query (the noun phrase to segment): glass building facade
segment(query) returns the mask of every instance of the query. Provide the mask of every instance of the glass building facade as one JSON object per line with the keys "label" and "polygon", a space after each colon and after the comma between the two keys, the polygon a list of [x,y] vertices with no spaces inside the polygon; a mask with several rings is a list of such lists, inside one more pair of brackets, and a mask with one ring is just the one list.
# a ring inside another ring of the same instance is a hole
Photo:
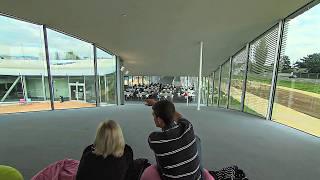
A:
{"label": "glass building facade", "polygon": [[[22,21],[4,16],[0,16],[0,113],[9,113],[35,111],[47,110],[51,110],[50,83],[50,78],[52,79],[52,100],[54,109],[63,109],[89,107],[94,107],[101,104],[116,104],[116,57],[98,48],[96,54],[97,68],[95,68],[94,52],[94,46],[90,43],[78,39],[45,27],[48,47],[47,52],[49,57],[47,65],[44,30],[43,26]],[[48,69],[51,72],[50,77],[48,75]]]}
{"label": "glass building facade", "polygon": [[[320,8],[319,1],[314,1],[278,23],[249,43],[231,57],[231,59],[223,63],[217,70],[213,71],[213,87],[207,95],[212,94],[213,100],[210,105],[219,105],[219,107],[232,109],[242,111],[248,113],[292,127],[316,136],[320,137],[320,30]],[[230,67],[231,69],[230,76],[229,73]]]}

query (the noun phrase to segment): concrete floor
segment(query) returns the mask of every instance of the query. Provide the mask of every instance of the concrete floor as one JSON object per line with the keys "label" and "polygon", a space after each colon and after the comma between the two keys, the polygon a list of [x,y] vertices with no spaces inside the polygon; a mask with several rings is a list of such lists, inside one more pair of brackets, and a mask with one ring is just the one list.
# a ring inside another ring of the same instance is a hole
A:
{"label": "concrete floor", "polygon": [[[209,107],[203,107],[201,111],[196,111],[194,107],[187,107],[179,103],[176,108],[194,124],[196,132],[202,140],[202,144],[204,164],[207,169],[218,169],[232,164],[236,164],[247,172],[249,179],[256,180],[305,180],[318,179],[320,174],[320,138],[315,137],[285,126],[242,113]],[[155,129],[153,122],[150,108],[141,104],[131,105],[80,109],[37,112],[0,115],[0,164],[10,165],[20,170],[26,179],[30,179],[37,172],[52,162],[65,158],[80,159],[84,147],[92,143],[97,125],[101,120],[110,119],[118,121],[123,129],[127,143],[133,147],[135,158],[142,157],[147,158],[154,162],[153,154],[148,147],[147,140],[148,134]]]}

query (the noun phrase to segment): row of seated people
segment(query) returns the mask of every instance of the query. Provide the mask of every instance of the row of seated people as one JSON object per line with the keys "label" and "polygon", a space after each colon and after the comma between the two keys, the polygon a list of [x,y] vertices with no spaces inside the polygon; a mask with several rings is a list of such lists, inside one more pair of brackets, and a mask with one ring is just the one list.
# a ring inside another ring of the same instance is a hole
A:
{"label": "row of seated people", "polygon": [[[72,160],[60,162],[54,164],[46,168],[33,177],[32,180],[126,180],[200,180],[225,180],[230,179],[239,180],[243,180],[247,179],[242,171],[235,166],[231,166],[218,171],[208,171],[203,166],[203,161],[201,157],[201,147],[200,140],[195,134],[192,124],[179,113],[175,111],[175,107],[172,102],[165,100],[154,102],[152,109],[152,113],[155,126],[162,130],[151,133],[148,138],[148,142],[151,149],[154,153],[156,161],[154,165],[149,164],[147,159],[133,159],[133,149],[125,142],[123,133],[119,124],[112,120],[100,123],[93,144],[85,148],[80,161]],[[56,172],[58,168],[60,172]]]}
{"label": "row of seated people", "polygon": [[157,99],[166,99],[168,98],[172,100],[173,97],[176,92],[176,87],[173,85],[168,85],[170,84],[163,85],[159,83],[155,84],[145,85],[135,85],[131,87],[127,87],[125,91],[124,90],[125,99],[128,100],[138,100],[150,98]]}

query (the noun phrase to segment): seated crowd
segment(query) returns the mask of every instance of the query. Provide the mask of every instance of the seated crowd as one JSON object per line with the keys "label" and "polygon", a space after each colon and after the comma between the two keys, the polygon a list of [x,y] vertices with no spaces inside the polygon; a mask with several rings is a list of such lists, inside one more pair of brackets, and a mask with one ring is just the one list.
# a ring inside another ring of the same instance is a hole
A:
{"label": "seated crowd", "polygon": [[[147,159],[133,159],[133,149],[125,142],[123,133],[119,124],[112,120],[100,123],[97,130],[94,142],[84,149],[80,162],[76,160],[66,160],[55,163],[46,168],[33,177],[32,180],[105,180],[205,180],[243,180],[247,179],[243,171],[234,166],[228,167],[218,171],[209,171],[205,169],[202,164],[200,139],[195,134],[192,124],[179,113],[175,111],[175,106],[171,101],[164,100],[153,103],[152,112],[154,123],[160,130],[151,133],[147,139],[151,150],[154,152],[156,163],[153,165],[149,164]],[[63,173],[55,171],[65,171]]]}
{"label": "seated crowd", "polygon": [[125,99],[127,100],[131,100],[136,101],[134,100],[151,99],[162,100],[166,99],[172,101],[174,97],[178,100],[185,100],[187,95],[188,97],[189,95],[189,102],[191,102],[194,96],[194,86],[186,87],[177,86],[170,84],[152,83],[148,85],[144,85],[138,84],[139,85],[134,84],[133,86],[126,86],[124,93]]}

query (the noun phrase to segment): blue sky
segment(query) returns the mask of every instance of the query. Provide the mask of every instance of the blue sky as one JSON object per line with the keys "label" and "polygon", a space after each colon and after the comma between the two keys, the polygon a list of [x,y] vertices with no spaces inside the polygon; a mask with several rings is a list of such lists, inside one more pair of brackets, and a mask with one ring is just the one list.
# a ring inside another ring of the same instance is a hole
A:
{"label": "blue sky", "polygon": [[[41,26],[36,25],[9,18],[0,15],[0,55],[22,56],[23,55],[39,57],[41,60],[44,56],[43,47],[42,30]],[[316,53],[320,53],[320,5],[317,5],[304,13],[296,17],[289,22],[289,28],[287,40],[287,45],[285,49],[285,55],[289,55],[292,65],[301,58],[309,54]],[[57,52],[60,54],[64,54],[65,52],[72,51],[81,57],[92,57],[92,47],[90,44],[54,31],[48,30],[49,49],[51,57]],[[106,57],[108,54],[98,49],[98,57]]]}
{"label": "blue sky", "polygon": [[293,64],[301,58],[310,54],[315,53],[320,53],[320,3],[318,5],[310,9],[304,13],[296,17],[289,22],[288,30],[287,45],[285,49],[285,55],[289,56],[292,64]]}

